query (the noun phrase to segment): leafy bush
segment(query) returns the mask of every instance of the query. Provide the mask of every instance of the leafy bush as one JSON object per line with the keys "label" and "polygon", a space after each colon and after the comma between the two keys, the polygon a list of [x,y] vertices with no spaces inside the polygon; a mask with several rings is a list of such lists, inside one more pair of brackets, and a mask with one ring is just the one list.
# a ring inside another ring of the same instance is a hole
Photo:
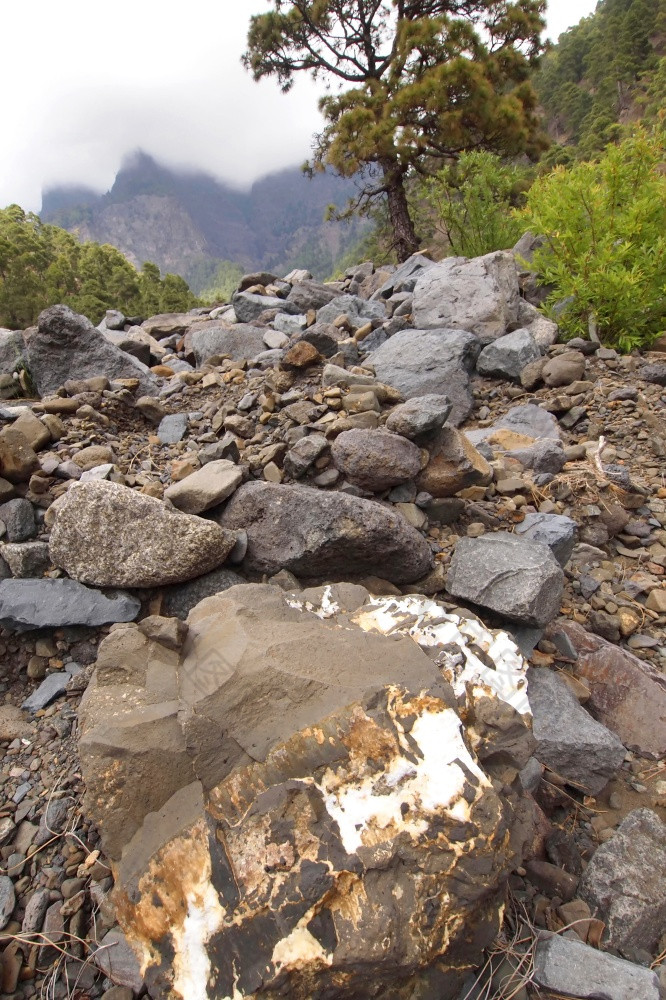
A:
{"label": "leafy bush", "polygon": [[521,201],[526,182],[526,171],[512,165],[505,165],[497,155],[484,151],[475,151],[462,154],[454,164],[445,167],[426,183],[425,190],[426,201],[434,214],[434,228],[445,235],[452,254],[473,257],[513,246],[523,232],[522,224],[513,214],[512,207]]}
{"label": "leafy bush", "polygon": [[587,335],[591,321],[604,342],[627,350],[647,345],[664,330],[666,319],[666,179],[663,172],[665,153],[663,128],[648,132],[641,128],[617,146],[609,146],[597,162],[580,162],[568,168],[558,167],[551,174],[538,178],[529,192],[527,210],[520,214],[524,227],[546,235],[546,243],[534,256],[534,266],[546,284],[555,286],[545,305],[549,307],[569,296],[574,301],[557,319],[566,335]]}

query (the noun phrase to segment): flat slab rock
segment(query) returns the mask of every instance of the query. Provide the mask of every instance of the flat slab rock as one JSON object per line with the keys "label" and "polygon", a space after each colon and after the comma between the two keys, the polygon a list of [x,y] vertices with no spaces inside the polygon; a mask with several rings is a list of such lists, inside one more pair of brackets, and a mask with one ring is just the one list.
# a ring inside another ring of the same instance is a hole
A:
{"label": "flat slab rock", "polygon": [[534,964],[534,980],[536,984],[555,993],[587,1000],[598,1000],[602,997],[606,1000],[660,1000],[658,975],[651,970],[597,950],[582,943],[556,935],[541,938],[536,948]]}
{"label": "flat slab rock", "polygon": [[98,626],[102,624],[131,621],[139,614],[141,602],[127,593],[108,596],[71,579],[7,579],[0,582],[0,623],[3,627],[22,631],[45,628],[57,628],[75,625]]}
{"label": "flat slab rock", "polygon": [[146,588],[181,582],[203,574],[223,564],[235,543],[235,533],[221,528],[213,522],[168,508],[161,501],[118,484],[102,481],[75,484],[51,506],[56,518],[50,535],[50,553],[53,563],[67,572],[74,579],[97,586]]}
{"label": "flat slab rock", "polygon": [[424,537],[399,515],[376,502],[349,496],[338,492],[329,493],[302,486],[291,486],[252,482],[241,486],[228,503],[218,523],[230,531],[247,530],[248,547],[243,566],[248,570],[271,574],[287,569],[300,577],[337,579],[376,574],[395,583],[408,583],[419,579],[431,569],[432,553]]}
{"label": "flat slab rock", "polygon": [[478,538],[461,538],[456,546],[448,574],[446,588],[452,595],[493,611],[509,619],[531,626],[542,627],[552,620],[559,612],[564,583],[563,571],[549,548],[544,544],[523,539],[503,531]]}

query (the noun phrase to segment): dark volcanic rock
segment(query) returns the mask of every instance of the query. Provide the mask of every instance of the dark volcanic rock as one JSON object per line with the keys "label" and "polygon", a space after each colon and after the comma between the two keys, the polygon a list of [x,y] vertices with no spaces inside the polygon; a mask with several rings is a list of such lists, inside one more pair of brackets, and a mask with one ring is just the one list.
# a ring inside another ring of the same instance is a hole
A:
{"label": "dark volcanic rock", "polygon": [[133,620],[140,611],[140,601],[128,594],[118,594],[111,598],[76,581],[67,579],[8,579],[0,582],[0,625],[21,631],[40,628],[56,628],[73,625],[96,626],[111,622],[124,622]]}
{"label": "dark volcanic rock", "polygon": [[111,379],[127,378],[139,380],[139,394],[155,395],[158,390],[158,382],[147,367],[125,352],[107,341],[101,332],[95,328],[87,318],[76,313],[65,305],[57,305],[47,309],[40,314],[37,330],[30,335],[27,346],[30,374],[41,396],[54,392],[69,379],[83,379],[103,375]]}
{"label": "dark volcanic rock", "polygon": [[349,576],[377,575],[396,583],[407,583],[421,578],[431,567],[432,555],[426,540],[399,515],[375,502],[337,493],[325,493],[302,486],[288,486],[254,482],[243,485],[231,499],[218,522],[227,529],[246,529],[248,536],[248,550],[243,566],[252,571],[273,574],[286,568],[300,577],[321,577],[343,579]]}
{"label": "dark volcanic rock", "polygon": [[379,492],[412,480],[420,471],[421,461],[419,448],[403,436],[382,430],[368,430],[356,429],[343,432],[335,439],[331,450],[335,465],[353,484],[371,492]]}

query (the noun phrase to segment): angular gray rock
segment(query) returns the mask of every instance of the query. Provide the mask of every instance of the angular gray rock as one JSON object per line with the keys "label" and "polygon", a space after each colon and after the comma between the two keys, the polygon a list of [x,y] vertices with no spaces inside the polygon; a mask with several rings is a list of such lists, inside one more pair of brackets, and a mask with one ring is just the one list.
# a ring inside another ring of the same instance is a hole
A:
{"label": "angular gray rock", "polygon": [[590,947],[581,941],[572,940],[556,934],[542,936],[537,945],[534,961],[534,982],[545,989],[559,995],[576,997],[582,1000],[597,1000],[601,997],[610,1000],[660,1000],[658,975],[651,970]]}
{"label": "angular gray rock", "polygon": [[232,295],[232,304],[239,322],[250,324],[264,312],[268,310],[277,310],[289,313],[297,313],[301,311],[294,303],[275,296],[267,296],[246,292],[240,292]]}
{"label": "angular gray rock", "polygon": [[313,280],[304,280],[295,282],[286,300],[293,306],[295,314],[306,314],[310,309],[317,310],[324,306],[339,294],[337,290],[328,287],[324,284]]}
{"label": "angular gray rock", "polygon": [[429,394],[445,394],[453,404],[449,419],[456,427],[463,422],[472,410],[473,402],[470,389],[468,372],[472,370],[482,346],[479,340],[471,334],[460,330],[448,329],[409,329],[397,333],[381,346],[370,354],[368,359],[374,367],[379,380],[397,388],[406,399]]}
{"label": "angular gray rock", "polygon": [[477,371],[483,376],[505,378],[518,381],[523,370],[527,365],[541,357],[540,349],[529,332],[525,329],[519,329],[498,338],[481,351],[477,361]]}
{"label": "angular gray rock", "polygon": [[652,810],[638,809],[630,813],[619,826],[613,838],[600,846],[593,856],[581,880],[579,894],[606,924],[603,941],[631,960],[636,951],[650,952],[657,946],[666,926],[666,826]]}
{"label": "angular gray rock", "polygon": [[15,906],[16,900],[14,886],[10,877],[4,875],[0,875],[0,930],[4,929],[8,923]]}
{"label": "angular gray rock", "polygon": [[440,394],[429,394],[424,396],[414,397],[406,402],[395,407],[388,416],[386,423],[387,429],[410,439],[415,439],[421,435],[434,430],[438,430],[443,426],[452,410],[452,403],[446,395]]}
{"label": "angular gray rock", "polygon": [[425,539],[399,515],[377,503],[336,492],[326,493],[303,486],[289,486],[256,482],[245,484],[234,494],[218,522],[230,530],[245,529],[248,535],[248,549],[244,564],[247,569],[272,575],[286,568],[300,577],[319,577],[343,579],[352,576],[376,575],[395,583],[406,583],[422,578],[432,565],[432,553]]}
{"label": "angular gray rock", "polygon": [[383,430],[371,430],[353,429],[340,434],[332,444],[331,451],[336,468],[353,484],[370,492],[380,492],[414,479],[421,469],[421,456],[419,448],[403,436]]}
{"label": "angular gray rock", "polygon": [[49,552],[48,543],[39,541],[26,541],[28,542],[8,543],[0,545],[0,556],[10,568],[12,576],[18,578],[42,577],[51,566]]}
{"label": "angular gray rock", "polygon": [[324,434],[314,433],[298,440],[287,453],[284,460],[285,471],[294,478],[302,478],[316,460],[328,447],[329,443]]}
{"label": "angular gray rock", "polygon": [[584,680],[591,692],[587,706],[596,718],[616,734],[627,748],[637,750],[640,754],[658,759],[666,757],[666,678],[656,665],[637,657],[629,651],[587,631],[575,622],[561,620],[553,624],[551,632],[554,641],[564,639],[574,651],[572,668],[577,676]]}
{"label": "angular gray rock", "polygon": [[97,626],[108,623],[132,621],[138,615],[141,605],[139,600],[127,594],[118,594],[107,596],[76,581],[67,579],[7,579],[0,582],[0,623],[3,627],[22,631],[45,628],[56,628],[75,625]]}
{"label": "angular gray rock", "polygon": [[564,583],[563,571],[548,547],[540,543],[524,540],[504,531],[475,538],[461,538],[455,548],[447,579],[446,589],[453,595],[494,611],[507,618],[531,626],[542,627],[552,620],[559,612]]}
{"label": "angular gray rock", "polygon": [[39,686],[21,705],[23,710],[35,713],[45,708],[53,701],[65,693],[71,677],[69,673],[63,671],[59,671],[50,674],[45,678]]}
{"label": "angular gray rock", "polygon": [[509,450],[506,455],[517,459],[527,469],[531,469],[538,473],[556,474],[561,471],[566,463],[566,455],[561,443],[551,438],[536,438],[533,444],[523,447]]}
{"label": "angular gray rock", "polygon": [[31,332],[27,345],[28,363],[31,376],[40,395],[52,393],[70,379],[86,379],[90,377],[103,375],[110,379],[139,379],[139,394],[155,395],[159,388],[158,382],[147,367],[133,357],[107,341],[88,319],[63,305],[57,305],[44,310],[39,317],[37,330]]}
{"label": "angular gray rock", "polygon": [[184,413],[166,414],[160,422],[157,431],[157,435],[161,444],[174,444],[180,442],[187,432],[188,424],[188,415]]}
{"label": "angular gray rock", "polygon": [[210,462],[183,479],[170,485],[163,495],[179,510],[189,514],[199,514],[218,505],[231,495],[242,481],[243,475],[241,469],[231,461],[222,459]]}
{"label": "angular gray rock", "polygon": [[510,408],[504,416],[498,419],[489,427],[470,430],[465,432],[468,438],[475,444],[492,436],[495,431],[504,429],[536,439],[544,438],[560,441],[560,432],[558,422],[554,415],[535,404],[530,403]]}
{"label": "angular gray rock", "polygon": [[515,526],[515,533],[522,537],[548,545],[560,564],[564,567],[572,554],[576,539],[578,526],[574,520],[562,515],[542,513],[528,513],[523,521]]}
{"label": "angular gray rock", "polygon": [[374,299],[388,299],[395,293],[403,291],[409,292],[413,291],[417,280],[421,273],[428,268],[435,266],[433,260],[419,253],[415,253],[408,260],[399,265],[380,287],[370,296]]}
{"label": "angular gray rock", "polygon": [[443,328],[455,328],[473,333],[486,344],[502,336],[512,327],[516,325],[520,300],[517,268],[512,254],[507,251],[498,251],[473,259],[461,257],[448,258],[428,269],[419,277],[414,290],[413,313],[415,326],[422,329]]}
{"label": "angular gray rock", "polygon": [[209,358],[218,355],[226,355],[233,360],[252,359],[265,350],[264,337],[267,329],[239,323],[231,326],[210,325],[193,330],[189,335],[190,342],[195,355],[197,367],[203,366]]}
{"label": "angular gray rock", "polygon": [[235,533],[223,530],[213,522],[168,508],[161,501],[118,484],[102,481],[75,484],[50,507],[55,516],[50,538],[50,552],[53,563],[63,569],[74,579],[97,586],[124,587],[155,587],[180,582],[206,573],[223,563],[235,544]]}
{"label": "angular gray rock", "polygon": [[342,295],[333,299],[317,311],[317,323],[332,324],[339,315],[346,315],[350,325],[355,331],[370,321],[380,322],[386,318],[386,309],[382,301],[369,301],[358,296],[348,295]]}
{"label": "angular gray rock", "polygon": [[26,347],[22,331],[11,331],[4,328],[0,330],[0,373],[8,374],[10,375],[22,365],[26,364]]}
{"label": "angular gray rock", "polygon": [[570,688],[553,671],[546,669],[531,669],[528,674],[529,698],[533,716],[533,734],[537,741],[536,758],[556,773],[589,795],[597,795],[621,767],[626,751],[616,736],[591,717],[580,704]]}
{"label": "angular gray rock", "polygon": [[34,509],[30,501],[22,498],[17,498],[0,505],[0,520],[5,524],[7,540],[11,543],[24,541],[34,536],[37,532],[34,514]]}

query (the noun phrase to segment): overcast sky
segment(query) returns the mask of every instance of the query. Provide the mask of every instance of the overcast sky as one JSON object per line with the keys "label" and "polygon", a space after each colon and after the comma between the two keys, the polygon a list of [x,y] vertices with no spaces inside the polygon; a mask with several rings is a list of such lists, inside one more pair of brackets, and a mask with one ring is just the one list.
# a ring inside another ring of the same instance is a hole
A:
{"label": "overcast sky", "polygon": [[[171,8],[156,0],[114,0],[106,5],[84,0],[4,0],[2,18],[3,45],[0,99],[3,145],[0,155],[0,208],[15,201],[28,210],[39,211],[42,187],[60,183],[82,183],[104,191],[110,187],[125,153],[140,148],[172,166],[195,166],[243,187],[269,171],[302,162],[309,154],[311,135],[318,129],[317,92],[311,82],[301,79],[287,97],[271,79],[256,85],[240,63],[250,15],[270,9],[266,0],[194,0]],[[551,0],[547,34],[553,38],[594,9],[597,0]]]}

